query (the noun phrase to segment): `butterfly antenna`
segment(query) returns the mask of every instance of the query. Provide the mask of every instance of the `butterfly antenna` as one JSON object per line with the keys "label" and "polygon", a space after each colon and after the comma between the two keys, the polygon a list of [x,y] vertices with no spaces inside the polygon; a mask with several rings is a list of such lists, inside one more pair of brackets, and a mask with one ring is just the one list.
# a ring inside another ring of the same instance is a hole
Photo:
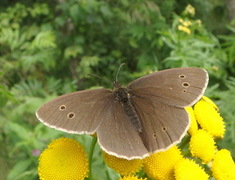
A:
{"label": "butterfly antenna", "polygon": [[104,80],[110,83],[111,82],[112,84],[112,81],[108,79],[101,77],[95,74],[87,74],[87,76],[94,76]]}
{"label": "butterfly antenna", "polygon": [[126,63],[122,63],[119,67],[119,68],[116,74],[115,82],[117,83],[118,81],[118,76],[121,69],[125,64]]}

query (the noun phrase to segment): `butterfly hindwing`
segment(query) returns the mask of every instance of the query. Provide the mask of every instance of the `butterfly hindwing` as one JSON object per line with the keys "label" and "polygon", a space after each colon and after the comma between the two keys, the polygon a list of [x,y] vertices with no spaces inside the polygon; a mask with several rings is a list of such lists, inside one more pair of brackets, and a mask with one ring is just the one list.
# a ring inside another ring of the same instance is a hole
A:
{"label": "butterfly hindwing", "polygon": [[141,121],[143,128],[142,136],[142,140],[149,152],[155,152],[162,151],[166,149],[175,144],[179,143],[180,141],[186,133],[188,129],[189,125],[189,118],[187,112],[182,108],[171,106],[157,102],[153,100],[139,97],[133,97],[132,101],[138,115]]}
{"label": "butterfly hindwing", "polygon": [[101,146],[102,149],[108,153],[113,155],[127,159],[143,158],[144,157],[148,155],[149,155],[149,153],[144,144],[141,138],[133,125],[132,125],[130,120],[123,110],[120,103],[118,101],[114,101],[111,103],[106,105],[106,114],[102,117],[103,119],[102,123],[100,125],[97,131],[98,141]]}

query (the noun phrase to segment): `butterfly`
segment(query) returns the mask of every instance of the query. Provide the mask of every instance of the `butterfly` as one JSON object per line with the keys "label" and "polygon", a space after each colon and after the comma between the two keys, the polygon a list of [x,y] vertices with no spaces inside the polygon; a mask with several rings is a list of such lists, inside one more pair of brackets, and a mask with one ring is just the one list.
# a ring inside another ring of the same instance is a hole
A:
{"label": "butterfly", "polygon": [[101,89],[83,90],[66,94],[58,97],[46,103],[39,108],[36,113],[37,118],[46,125],[53,128],[70,133],[83,134],[97,134],[98,142],[103,150],[107,153],[114,156],[127,159],[140,159],[148,156],[152,153],[163,151],[180,142],[187,132],[189,125],[189,116],[184,108],[195,104],[202,96],[208,84],[208,72],[202,68],[192,67],[186,68],[176,68],[159,71],[139,78],[133,81],[126,87],[122,86],[115,81],[113,90],[107,89]]}

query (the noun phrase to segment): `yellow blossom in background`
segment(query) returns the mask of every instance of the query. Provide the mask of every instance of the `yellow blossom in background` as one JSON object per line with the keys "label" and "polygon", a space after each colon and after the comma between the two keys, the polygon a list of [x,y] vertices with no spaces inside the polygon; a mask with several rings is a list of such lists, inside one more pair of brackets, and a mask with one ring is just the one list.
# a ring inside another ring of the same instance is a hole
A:
{"label": "yellow blossom in background", "polygon": [[184,157],[181,155],[181,151],[176,147],[178,146],[174,146],[167,150],[167,151],[155,153],[144,159],[144,169],[147,175],[150,177],[155,179],[168,180],[174,179],[174,167],[177,162]]}
{"label": "yellow blossom in background", "polygon": [[216,148],[214,139],[213,138],[210,134],[202,129],[199,129],[191,138],[189,144],[189,148],[191,153],[193,157],[197,157],[201,159],[204,163],[207,163],[211,161],[215,153]]}
{"label": "yellow blossom in background", "polygon": [[178,30],[179,30],[188,34],[191,34],[191,30],[189,28],[182,25],[180,25],[178,26]]}
{"label": "yellow blossom in background", "polygon": [[189,115],[190,119],[190,127],[188,131],[188,132],[191,136],[196,133],[198,129],[198,125],[196,120],[194,112],[192,107],[186,107],[185,109]]}
{"label": "yellow blossom in background", "polygon": [[188,4],[185,9],[185,11],[186,13],[192,15],[190,16],[195,16],[195,9],[192,5]]}
{"label": "yellow blossom in background", "polygon": [[219,151],[216,154],[212,163],[212,173],[214,178],[216,178],[216,180],[235,180],[235,165],[231,155],[230,151],[226,150],[227,149],[223,149]]}
{"label": "yellow blossom in background", "polygon": [[191,21],[185,21],[184,20],[183,25],[187,27],[191,25],[192,25]]}
{"label": "yellow blossom in background", "polygon": [[184,22],[185,21],[181,18],[180,17],[179,21],[182,25]]}
{"label": "yellow blossom in background", "polygon": [[39,158],[39,162],[38,171],[40,179],[41,180],[63,180],[67,179],[72,180],[83,180],[86,176],[87,178],[88,168],[88,161],[87,156],[83,148],[77,141],[67,138],[59,138],[59,139],[52,141],[48,146],[42,153]]}
{"label": "yellow blossom in background", "polygon": [[219,69],[219,67],[215,65],[213,65],[212,68],[213,71],[218,71]]}
{"label": "yellow blossom in background", "polygon": [[143,166],[143,160],[141,159],[137,159],[129,160],[121,158],[116,157],[108,154],[104,152],[103,151],[103,155],[106,163],[109,167],[113,169],[118,173],[122,175],[132,175],[139,171]]}
{"label": "yellow blossom in background", "polygon": [[188,20],[184,20],[181,18],[180,17],[179,21],[182,25],[187,27],[193,24],[192,23],[192,22]]}
{"label": "yellow blossom in background", "polygon": [[192,22],[187,20],[187,21],[182,19],[181,17],[179,20],[179,21],[181,24],[182,25],[178,25],[178,30],[182,31],[188,34],[191,34],[191,31],[189,27],[190,26],[192,25]]}
{"label": "yellow blossom in background", "polygon": [[202,21],[199,19],[198,18],[195,22],[200,26],[202,25]]}
{"label": "yellow blossom in background", "polygon": [[208,180],[209,176],[201,167],[192,160],[187,159],[183,158],[177,163],[174,170],[175,174],[175,179],[178,180]]}
{"label": "yellow blossom in background", "polygon": [[225,131],[225,127],[223,119],[220,115],[216,107],[217,107],[214,103],[212,104],[207,98],[205,101],[205,97],[203,98],[195,104],[194,109],[195,114],[197,121],[204,130],[205,130],[215,137],[219,138],[223,138],[224,136]]}
{"label": "yellow blossom in background", "polygon": [[142,179],[144,178],[139,178],[135,176],[125,176],[119,179],[120,180],[148,180],[146,178]]}

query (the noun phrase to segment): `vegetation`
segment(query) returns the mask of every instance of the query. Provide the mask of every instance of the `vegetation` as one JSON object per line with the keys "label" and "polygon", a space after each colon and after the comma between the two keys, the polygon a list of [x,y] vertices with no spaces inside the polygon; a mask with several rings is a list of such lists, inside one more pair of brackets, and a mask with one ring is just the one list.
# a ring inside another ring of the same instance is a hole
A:
{"label": "vegetation", "polygon": [[[168,68],[194,66],[205,68],[209,72],[210,80],[206,95],[214,100],[219,107],[222,115],[225,120],[227,129],[225,138],[219,145],[232,151],[233,157],[235,157],[235,139],[234,135],[235,127],[234,115],[235,91],[235,29],[233,23],[226,18],[228,14],[224,2],[204,0],[178,2],[174,0],[165,1],[157,0],[122,0],[118,1],[92,0],[68,0],[36,1],[24,0],[19,2],[15,1],[0,1],[0,143],[0,179],[14,180],[37,179],[38,152],[44,149],[51,139],[55,139],[62,136],[70,137],[86,144],[85,137],[67,134],[46,127],[37,120],[34,114],[38,107],[47,101],[59,95],[77,90],[101,87],[112,88],[112,84],[93,76],[87,76],[87,74],[94,74],[113,81],[117,70],[121,63],[127,63],[119,75],[119,80],[123,85],[136,78],[154,71]],[[97,169],[102,179],[106,174]],[[101,159],[95,164],[105,166]],[[190,2],[193,7],[187,6]]]}

